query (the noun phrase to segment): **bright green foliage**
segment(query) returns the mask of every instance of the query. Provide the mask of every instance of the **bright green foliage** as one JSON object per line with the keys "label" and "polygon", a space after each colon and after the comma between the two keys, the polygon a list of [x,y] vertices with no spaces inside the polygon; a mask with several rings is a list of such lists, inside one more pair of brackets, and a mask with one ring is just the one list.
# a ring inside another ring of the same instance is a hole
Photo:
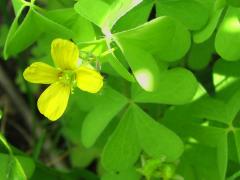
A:
{"label": "bright green foliage", "polygon": [[12,2],[15,14],[17,15],[18,13],[22,8],[23,7],[26,5],[26,2],[21,0],[12,0]]}
{"label": "bright green foliage", "polygon": [[[172,132],[163,126],[157,123],[149,116],[136,105],[130,105],[130,106],[117,128],[115,132],[109,140],[104,150],[103,155],[103,164],[107,170],[111,170],[120,171],[132,166],[136,161],[141,149],[145,152],[151,157],[157,158],[164,157],[168,160],[172,161],[177,159],[183,151],[183,145],[180,139]],[[142,133],[146,131],[149,133]],[[132,143],[135,146],[131,146]]]}
{"label": "bright green foliage", "polygon": [[166,15],[178,19],[190,29],[193,30],[197,30],[202,28],[206,23],[208,19],[208,12],[207,10],[202,4],[195,0],[179,0],[175,1],[163,0],[158,0],[157,3],[157,8],[158,16]]}
{"label": "bright green foliage", "polygon": [[141,47],[149,52],[158,60],[170,62],[168,61],[174,61],[178,60],[184,56],[190,46],[190,35],[186,28],[181,24],[173,19],[169,17],[160,17],[149,22],[135,28],[131,30],[125,31],[114,35],[119,41],[124,40],[131,42],[135,45]]}
{"label": "bright green foliage", "polygon": [[[132,95],[133,99],[137,102],[144,103],[153,103],[174,104],[183,104],[189,102],[193,97],[196,92],[197,88],[197,82],[195,78],[192,74],[192,73],[185,69],[181,68],[175,68],[177,69],[173,69],[163,72],[159,78],[158,90],[154,92],[150,92],[148,93],[137,87],[138,86],[133,85],[132,91]],[[181,89],[181,91],[178,90]]]}
{"label": "bright green foliage", "polygon": [[238,15],[238,10],[237,8],[229,7],[227,11],[226,15],[218,30],[216,37],[215,46],[217,51],[220,55],[220,56],[226,60],[233,61],[239,60],[240,59],[240,55],[239,51],[237,47],[239,46],[240,30]]}
{"label": "bright green foliage", "polygon": [[[52,29],[56,32],[55,37],[58,33],[58,36],[68,38],[73,36],[71,31],[59,24],[55,22],[54,22],[41,14],[36,10],[32,7],[30,7],[26,16],[21,24],[18,24],[18,21],[24,8],[28,7],[24,7],[19,10],[17,15],[10,29],[7,39],[4,51],[4,55],[6,59],[8,57],[11,55],[15,55],[29,46],[40,37],[41,34],[46,28],[50,30]],[[29,38],[23,38],[27,36],[29,36]],[[20,43],[15,43],[15,42],[19,42]]]}
{"label": "bright green foliage", "polygon": [[[141,48],[139,48],[135,45],[130,43],[126,40],[119,40],[121,41],[117,41],[128,63],[131,68],[134,75],[137,81],[142,88],[147,91],[156,91],[158,87],[159,81],[160,71],[157,63],[151,54]],[[143,58],[144,56],[144,60],[140,60],[142,56]]]}
{"label": "bright green foliage", "polygon": [[[134,8],[125,15],[120,18],[113,27],[112,31],[115,32],[123,31],[129,29],[131,29],[140,25],[146,22],[147,22],[149,15],[150,12],[153,7],[154,3],[151,1],[144,1],[138,5],[137,8]],[[139,18],[136,18],[137,17]]]}
{"label": "bright green foliage", "polygon": [[200,30],[196,31],[193,35],[194,41],[197,43],[201,43],[205,41],[210,38],[213,34],[220,20],[221,15],[222,15],[225,4],[225,0],[221,0],[211,1],[212,0],[208,1],[208,0],[206,1],[198,1],[201,3],[205,3],[203,4],[208,10],[209,17],[208,20],[207,25],[205,25],[205,27]]}
{"label": "bright green foliage", "polygon": [[[138,0],[134,1],[130,0],[117,0],[113,2],[109,3],[106,2],[102,0],[90,0],[92,1],[87,0],[83,0],[78,2],[75,6],[75,10],[79,13],[84,17],[100,27],[102,30],[104,34],[109,32],[110,30],[117,21],[129,11],[143,1],[144,0]],[[89,8],[89,4],[93,3],[96,5],[94,6],[90,6]]]}

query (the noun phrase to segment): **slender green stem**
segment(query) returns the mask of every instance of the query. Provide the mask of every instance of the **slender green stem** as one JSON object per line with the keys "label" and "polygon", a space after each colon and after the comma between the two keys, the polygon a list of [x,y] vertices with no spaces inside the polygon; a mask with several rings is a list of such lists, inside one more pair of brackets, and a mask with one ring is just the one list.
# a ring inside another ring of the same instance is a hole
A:
{"label": "slender green stem", "polygon": [[44,130],[40,137],[39,138],[39,139],[34,149],[33,156],[34,160],[38,160],[39,155],[41,154],[41,150],[43,149],[43,145],[45,141],[46,137],[46,131]]}

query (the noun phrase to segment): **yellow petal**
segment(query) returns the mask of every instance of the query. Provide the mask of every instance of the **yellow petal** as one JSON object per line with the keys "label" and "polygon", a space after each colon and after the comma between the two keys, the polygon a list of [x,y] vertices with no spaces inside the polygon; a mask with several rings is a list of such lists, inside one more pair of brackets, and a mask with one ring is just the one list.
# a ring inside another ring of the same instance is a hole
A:
{"label": "yellow petal", "polygon": [[24,74],[23,72],[24,79],[32,83],[49,84],[56,82],[58,80],[58,76],[60,72],[61,71],[57,69],[50,66],[50,65],[40,62],[35,62],[25,69]]}
{"label": "yellow petal", "polygon": [[51,45],[51,54],[53,59],[56,66],[59,67],[64,70],[76,69],[77,67],[79,55],[79,51],[77,46],[72,42],[68,40],[58,39],[54,39]]}
{"label": "yellow petal", "polygon": [[67,106],[71,88],[67,85],[63,83],[59,82],[56,82],[48,87],[41,95],[38,100],[38,103],[37,103],[40,113],[47,117],[50,120],[54,121],[60,118],[64,112]]}
{"label": "yellow petal", "polygon": [[103,84],[103,78],[100,73],[99,73],[95,70],[85,67],[80,67],[77,71],[77,85],[81,90],[86,91],[92,93],[96,93],[102,88]]}

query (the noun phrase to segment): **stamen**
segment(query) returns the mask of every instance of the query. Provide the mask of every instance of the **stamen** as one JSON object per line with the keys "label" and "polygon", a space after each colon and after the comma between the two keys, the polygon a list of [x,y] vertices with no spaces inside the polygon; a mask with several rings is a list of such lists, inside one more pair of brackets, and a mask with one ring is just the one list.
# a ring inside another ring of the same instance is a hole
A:
{"label": "stamen", "polygon": [[68,70],[67,71],[63,71],[59,73],[59,80],[65,84],[71,86],[71,88],[74,88],[76,83],[76,73],[74,71]]}

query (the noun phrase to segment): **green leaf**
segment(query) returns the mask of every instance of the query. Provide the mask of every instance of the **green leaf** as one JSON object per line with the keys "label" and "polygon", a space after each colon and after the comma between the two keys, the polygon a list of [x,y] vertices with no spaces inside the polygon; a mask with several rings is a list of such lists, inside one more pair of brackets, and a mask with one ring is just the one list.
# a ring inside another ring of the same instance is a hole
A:
{"label": "green leaf", "polygon": [[35,166],[34,161],[30,158],[22,156],[15,156],[16,160],[17,161],[19,162],[17,166],[21,165],[23,169],[25,174],[26,174],[27,178],[30,178],[33,174],[35,170]]}
{"label": "green leaf", "polygon": [[67,38],[69,39],[73,37],[74,37],[73,31],[60,24],[52,20],[43,14],[35,10],[34,9],[35,16],[35,20],[38,22],[37,25],[38,28],[41,28],[44,33],[49,33],[55,35],[57,37]]}
{"label": "green leaf", "polygon": [[202,124],[202,120],[198,118],[192,116],[192,111],[190,107],[189,108],[190,104],[185,106],[177,106],[173,108],[169,108],[167,112],[165,114],[163,119],[163,123],[168,127],[172,129],[182,137],[187,139],[192,138],[194,138],[197,142],[207,146],[216,147],[221,139],[222,138],[226,137],[227,131],[225,128],[213,127],[212,127],[207,124]]}
{"label": "green leaf", "polygon": [[228,119],[232,124],[240,109],[240,104],[239,100],[240,96],[240,89],[239,89],[235,91],[232,97],[231,97],[227,103],[228,117]]}
{"label": "green leaf", "polygon": [[190,29],[193,30],[197,30],[201,28],[207,23],[208,17],[208,12],[206,8],[200,3],[194,0],[177,0],[173,1],[165,0],[158,0],[157,3],[157,12],[158,16],[162,16],[164,15],[172,17],[177,19],[180,21]]}
{"label": "green leaf", "polygon": [[200,70],[206,68],[210,61],[211,61],[212,57],[212,55],[214,52],[215,51],[214,48],[213,37],[205,42],[200,44],[193,44],[190,53],[189,51],[188,60],[188,64],[190,67],[191,68],[195,70]]}
{"label": "green leaf", "polygon": [[119,113],[122,108],[126,105],[128,101],[124,96],[120,94],[116,91],[112,89],[107,87],[103,92],[102,98],[98,100],[98,105],[95,106],[86,117],[84,120],[82,127],[82,133],[81,131],[82,137],[82,141],[85,146],[88,147],[92,146],[95,142],[102,132],[107,126],[114,116]]}
{"label": "green leaf", "polygon": [[209,97],[205,97],[196,102],[191,105],[191,112],[194,117],[211,120],[220,122],[225,124],[229,124],[231,121],[230,117],[229,119],[229,114],[226,103],[218,99]]}
{"label": "green leaf", "polygon": [[69,30],[63,26],[59,24],[58,24],[44,16],[32,8],[30,8],[26,16],[23,21],[19,26],[18,24],[18,20],[21,14],[20,10],[19,13],[14,20],[14,21],[10,29],[4,49],[4,54],[5,58],[7,58],[12,55],[15,55],[27,48],[37,40],[43,32],[53,33],[56,35],[55,36],[68,38],[73,37],[72,31]]}
{"label": "green leaf", "polygon": [[114,53],[115,52],[111,52],[110,54],[103,57],[101,57],[102,53],[103,53],[110,50],[106,43],[106,41],[105,39],[101,39],[99,40],[87,42],[82,42],[78,44],[78,45],[82,51],[90,52],[92,53],[99,58],[100,62],[105,63],[105,62],[109,63],[114,70],[121,76],[128,81],[132,82],[136,81],[135,80],[133,76],[119,60]]}
{"label": "green leaf", "polygon": [[[137,1],[129,0],[117,0],[112,3],[109,4],[101,0],[79,0],[75,5],[75,10],[84,17],[100,27],[101,27],[104,34],[108,34],[116,22],[129,11],[142,2],[142,0],[135,0]],[[94,4],[93,6],[89,6],[89,4]]]}
{"label": "green leaf", "polygon": [[156,158],[166,157],[167,160],[172,161],[176,160],[180,157],[183,152],[184,148],[183,144],[180,138],[173,132],[155,121],[141,109],[138,106],[134,105],[132,106],[134,115],[135,126],[137,130],[139,139],[139,142],[144,151],[151,157]]}
{"label": "green leaf", "polygon": [[219,59],[214,65],[214,72],[219,73],[217,74],[225,75],[229,77],[240,77],[240,73],[239,69],[240,67],[240,63],[239,61],[233,62],[226,61],[222,59]]}
{"label": "green leaf", "polygon": [[33,163],[32,159],[26,157],[20,156],[16,156],[8,155],[0,153],[1,168],[0,169],[0,179],[13,179],[26,180],[27,178],[29,179],[32,175],[34,171],[35,167],[34,163]]}
{"label": "green leaf", "polygon": [[[21,25],[18,26],[16,23],[17,28],[13,31],[10,30],[9,35],[12,38],[8,38],[5,45],[4,53],[6,58],[12,55],[15,55],[23,50],[29,46],[39,37],[42,32],[41,27],[40,29],[36,28],[35,14],[33,10],[29,10],[29,11],[26,16]],[[16,17],[15,21],[18,21],[18,17]],[[13,22],[13,25],[15,25],[15,22]],[[35,30],[32,29],[35,28]]]}
{"label": "green leaf", "polygon": [[117,40],[118,45],[119,45],[122,52],[131,68],[134,75],[137,81],[142,88],[147,91],[155,91],[158,87],[158,85],[160,81],[159,76],[160,78],[160,71],[158,67],[158,65],[154,58],[148,52],[143,49],[136,46],[125,40],[121,40],[119,41]]}
{"label": "green leaf", "polygon": [[95,40],[96,38],[95,32],[91,23],[82,17],[80,16],[78,16],[76,20],[74,22],[72,27],[71,28],[75,34],[74,39],[73,37],[74,42],[78,43],[81,42]]}
{"label": "green leaf", "polygon": [[117,128],[108,141],[104,149],[102,157],[102,162],[104,166],[107,170],[116,171],[121,171],[130,167],[135,163],[138,157],[141,148],[147,153],[149,157],[156,158],[160,158],[165,157],[169,161],[174,161],[179,158],[183,151],[183,144],[180,138],[173,132],[162,125],[156,122],[148,115],[135,104],[131,104],[121,120]]}
{"label": "green leaf", "polygon": [[136,6],[140,4],[143,0],[116,0],[111,4],[109,12],[104,23],[104,24],[103,28],[107,27],[105,26],[109,27],[110,30],[116,22],[129,11],[135,7]]}
{"label": "green leaf", "polygon": [[229,180],[235,180],[240,177],[240,171],[238,171],[236,172],[226,179]]}
{"label": "green leaf", "polygon": [[15,15],[17,15],[20,10],[21,12],[21,10],[25,5],[26,7],[26,4],[24,0],[12,0],[13,9],[14,9]]}
{"label": "green leaf", "polygon": [[[92,41],[83,42],[79,42],[78,45],[81,50],[82,51],[89,52],[93,54],[94,56],[99,57],[100,57],[102,53],[108,50],[109,50],[106,42],[106,39],[102,38],[103,39],[100,39]],[[102,61],[101,57],[100,60],[101,61]]]}
{"label": "green leaf", "polygon": [[6,171],[3,173],[2,174],[4,178],[4,175],[6,179],[13,179],[26,180],[27,178],[21,165],[17,159],[13,157],[8,161],[7,167],[8,166]]}
{"label": "green leaf", "polygon": [[24,7],[22,7],[18,12],[16,15],[16,16],[13,22],[12,23],[7,36],[4,48],[4,53],[3,51],[4,55],[4,58],[7,59],[9,55],[8,54],[7,49],[9,45],[8,45],[10,40],[12,39],[15,33],[16,32],[19,25],[18,24],[18,20],[21,14],[24,9]]}
{"label": "green leaf", "polygon": [[124,115],[119,124],[117,128],[110,138],[106,145],[105,145],[102,156],[102,162],[105,168],[106,169],[110,171],[121,171],[129,168],[132,167],[138,158],[140,153],[140,146],[138,141],[137,132],[135,124],[135,114],[133,113],[133,109],[131,106]]}
{"label": "green leaf", "polygon": [[[106,17],[110,8],[110,5],[107,3],[101,0],[81,0],[77,2],[74,7],[75,11],[87,19],[100,27],[102,27],[104,23]],[[90,7],[89,4],[92,4]]]}
{"label": "green leaf", "polygon": [[70,149],[70,157],[71,163],[73,167],[84,168],[85,168],[90,165],[95,158],[97,158],[98,154],[99,154],[98,150],[94,147],[89,149],[87,149],[80,145],[77,146]]}
{"label": "green leaf", "polygon": [[41,12],[44,13],[44,16],[53,21],[64,26],[66,26],[73,23],[72,21],[74,21],[79,15],[75,12],[73,8],[61,8],[63,9],[58,9],[47,11]]}
{"label": "green leaf", "polygon": [[240,66],[240,62],[238,61],[231,62],[227,62],[223,60],[220,60],[215,63],[214,68],[213,80],[217,94],[217,96],[227,102],[232,96],[235,92],[239,90],[239,88],[240,80],[239,82],[240,73],[238,69]]}
{"label": "green leaf", "polygon": [[124,66],[113,53],[107,60],[107,61],[112,67],[115,71],[125,79],[131,82],[134,82],[135,80],[133,76],[128,71]]}
{"label": "green leaf", "polygon": [[236,129],[233,130],[235,131],[229,131],[228,136],[228,158],[231,162],[232,161],[236,163],[239,163],[240,162],[239,149],[238,150],[239,146],[240,145],[237,145],[239,140],[237,136],[236,138]]}
{"label": "green leaf", "polygon": [[202,29],[193,33],[193,39],[195,43],[201,43],[205,41],[211,37],[215,30],[217,26],[223,11],[223,8],[218,8],[220,9],[213,10],[210,17],[209,21],[206,26]]}
{"label": "green leaf", "polygon": [[240,162],[240,129],[239,128],[237,129],[232,133],[234,133],[234,137],[235,143],[234,141],[236,150],[237,155],[237,159],[234,159],[238,161],[236,162]]}
{"label": "green leaf", "polygon": [[[86,115],[86,113],[80,110],[82,109],[78,108],[81,107],[79,104],[75,103],[71,103],[71,106],[69,106],[69,109],[64,115],[61,122],[62,122],[62,127],[61,132],[67,140],[75,144],[80,144],[81,142],[81,132],[82,124],[83,120]],[[87,102],[83,100],[85,99],[78,99],[78,101],[82,101]]]}
{"label": "green leaf", "polygon": [[144,1],[136,7],[130,11],[125,15],[120,18],[119,20],[114,26],[112,30],[114,32],[118,32],[134,28],[146,22],[147,22],[149,16],[153,6],[153,2],[151,1]]}
{"label": "green leaf", "polygon": [[189,48],[191,43],[190,40],[190,35],[186,28],[181,24],[173,19],[169,17],[161,17],[153,20],[135,28],[130,30],[114,34],[114,37],[121,41],[126,40],[124,41],[130,42],[137,46],[142,48],[149,52],[158,60],[170,62],[168,61],[175,61],[181,59],[185,55]]}
{"label": "green leaf", "polygon": [[237,0],[227,0],[225,1],[229,4],[228,5],[235,7],[240,7],[240,2]]}
{"label": "green leaf", "polygon": [[75,11],[73,8],[65,8],[63,9],[59,9],[48,11],[44,13],[44,16],[59,24],[72,30],[74,34],[73,39],[75,43],[79,44],[80,42],[87,41],[92,41],[96,39],[95,31],[94,30],[93,25],[88,20],[81,16],[77,13]]}
{"label": "green leaf", "polygon": [[221,140],[219,142],[217,149],[217,155],[218,165],[219,173],[221,177],[222,180],[224,180],[226,176],[227,171],[228,159],[228,147],[227,136],[225,137]]}
{"label": "green leaf", "polygon": [[238,11],[239,11],[237,8],[229,7],[226,14],[224,19],[219,28],[216,36],[215,45],[216,50],[219,55],[225,60],[231,61],[235,61],[240,60],[240,52],[238,47],[240,46],[240,28],[238,15]]}
{"label": "green leaf", "polygon": [[157,91],[153,92],[146,92],[140,89],[139,87],[133,86],[132,93],[132,97],[135,102],[142,103],[152,103],[173,104],[184,104],[190,102],[194,96],[197,90],[198,86],[196,79],[191,72],[185,69],[181,68],[175,68],[162,73],[159,78],[159,87]]}
{"label": "green leaf", "polygon": [[[203,145],[206,145],[212,147],[216,147],[222,139],[222,138],[226,137],[227,131],[226,133],[226,129],[215,127],[209,126],[205,126],[195,123],[188,123],[184,125],[181,130],[184,131],[184,128],[186,131],[186,135],[187,133],[189,137],[193,137],[194,138],[200,143]],[[189,128],[186,129],[186,126],[187,127]]]}
{"label": "green leaf", "polygon": [[[216,155],[216,149],[207,147],[200,144],[190,146],[187,150],[187,152],[182,159],[184,158],[185,165],[184,170],[186,170],[186,165],[188,165],[191,172],[189,173],[192,173],[191,180],[200,179],[222,180],[219,171],[218,165],[218,161]],[[185,174],[183,174],[184,178],[187,177]],[[185,171],[182,172],[185,173]]]}

